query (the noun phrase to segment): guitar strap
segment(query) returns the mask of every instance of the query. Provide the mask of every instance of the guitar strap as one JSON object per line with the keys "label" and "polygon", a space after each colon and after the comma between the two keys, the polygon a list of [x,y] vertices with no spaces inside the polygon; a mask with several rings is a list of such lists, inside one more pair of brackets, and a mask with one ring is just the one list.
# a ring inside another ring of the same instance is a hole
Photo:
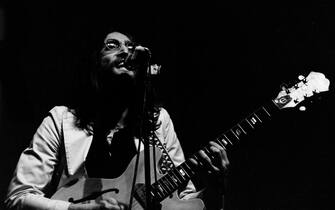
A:
{"label": "guitar strap", "polygon": [[150,144],[155,146],[160,149],[161,153],[162,151],[162,156],[158,163],[159,165],[159,172],[162,174],[164,174],[174,168],[175,168],[175,166],[173,162],[166,149],[166,144],[162,145],[164,144],[158,139],[157,135],[153,132],[152,134],[152,138],[150,138]]}

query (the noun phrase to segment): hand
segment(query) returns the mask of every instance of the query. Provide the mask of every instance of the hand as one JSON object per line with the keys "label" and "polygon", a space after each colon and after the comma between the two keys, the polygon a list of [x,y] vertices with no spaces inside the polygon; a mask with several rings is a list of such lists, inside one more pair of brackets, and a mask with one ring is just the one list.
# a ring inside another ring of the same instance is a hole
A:
{"label": "hand", "polygon": [[84,204],[70,204],[68,210],[126,210],[126,206],[122,204],[119,203],[116,199],[112,198],[103,198],[105,199],[98,201],[100,202],[95,202]]}
{"label": "hand", "polygon": [[208,173],[220,174],[224,174],[227,172],[228,168],[229,162],[225,148],[215,142],[211,141],[209,143],[210,145],[209,149],[211,154],[206,154],[204,150],[201,150],[197,153],[199,153],[200,159],[197,161],[193,158],[190,159],[193,164],[198,165],[203,165],[204,169],[208,171]]}

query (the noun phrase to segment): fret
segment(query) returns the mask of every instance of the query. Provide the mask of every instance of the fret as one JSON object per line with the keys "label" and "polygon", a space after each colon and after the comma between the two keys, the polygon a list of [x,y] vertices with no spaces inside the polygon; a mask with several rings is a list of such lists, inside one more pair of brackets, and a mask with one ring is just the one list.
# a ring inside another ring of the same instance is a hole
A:
{"label": "fret", "polygon": [[171,193],[172,192],[176,189],[176,186],[173,184],[175,184],[172,179],[171,180],[169,175],[166,175],[165,178],[171,189]]}
{"label": "fret", "polygon": [[160,198],[164,198],[164,192],[162,188],[161,187],[157,181],[156,184],[155,182],[152,186],[154,190],[155,189],[157,193],[157,194]]}
{"label": "fret", "polygon": [[191,176],[195,175],[195,173],[192,169],[188,164],[186,161],[182,164],[187,167],[184,168],[188,170],[186,170],[190,175],[191,173]]}
{"label": "fret", "polygon": [[237,124],[237,125],[246,136],[247,133],[242,127],[240,124]]}
{"label": "fret", "polygon": [[250,123],[251,126],[252,124],[253,128],[255,128],[259,125],[263,123],[262,122],[259,118],[254,112],[253,114],[252,114],[245,119]]}
{"label": "fret", "polygon": [[156,199],[157,196],[156,195],[152,190],[151,188],[150,193],[152,198],[155,199]]}
{"label": "fret", "polygon": [[159,192],[159,197],[162,199],[164,199],[166,195],[165,194],[163,190],[159,184],[157,184],[157,192]]}
{"label": "fret", "polygon": [[180,175],[176,168],[174,168],[171,170],[172,176],[173,174],[172,178],[177,181],[176,182],[176,183],[181,184],[183,183],[183,180],[179,178],[178,179],[178,174],[180,177]]}
{"label": "fret", "polygon": [[157,201],[160,201],[164,199],[164,197],[165,199],[164,194],[160,193],[156,188],[155,189],[153,185],[150,192],[151,192],[151,195],[153,195],[153,199]]}
{"label": "fret", "polygon": [[180,181],[182,184],[186,182],[187,181],[189,180],[187,179],[183,176],[179,170],[180,170],[179,167],[180,166],[178,166],[175,171],[177,174],[180,180]]}
{"label": "fret", "polygon": [[169,195],[171,192],[171,185],[170,187],[168,182],[167,184],[166,176],[165,176],[160,179],[160,180],[163,186],[165,186],[165,189],[168,189],[166,190]]}
{"label": "fret", "polygon": [[200,167],[204,166],[203,165],[202,161],[201,160],[201,156],[199,159],[198,155],[201,155],[199,153],[195,153],[195,155],[194,153],[192,157],[198,162]]}
{"label": "fret", "polygon": [[221,137],[222,137],[223,140],[224,138],[225,142],[228,142],[230,144],[228,145],[233,145],[233,144],[228,137],[224,134],[223,133]]}
{"label": "fret", "polygon": [[186,175],[183,169],[181,169],[181,165],[177,167],[176,166],[176,171],[180,178],[181,178],[181,182],[183,183],[189,179],[185,178],[185,174]]}
{"label": "fret", "polygon": [[262,123],[262,121],[258,115],[257,115],[255,111],[252,115],[255,117]]}
{"label": "fret", "polygon": [[255,112],[257,115],[262,121],[262,122],[266,122],[266,121],[271,119],[267,112],[263,109],[260,109]]}
{"label": "fret", "polygon": [[166,197],[169,193],[166,188],[162,183],[162,180],[159,180],[158,183],[158,185],[157,185],[163,194],[164,197]]}
{"label": "fret", "polygon": [[209,145],[205,147],[204,146],[203,150],[207,156],[211,158],[213,161],[214,158],[212,153],[208,147]]}
{"label": "fret", "polygon": [[267,109],[263,106],[261,108],[265,111],[268,116],[271,117],[271,115]]}
{"label": "fret", "polygon": [[166,189],[162,183],[162,179],[161,179],[157,181],[157,185],[159,189],[160,189],[163,194],[163,195],[168,194],[168,193]]}
{"label": "fret", "polygon": [[221,146],[224,147],[226,147],[228,143],[223,139],[219,137],[214,141],[217,143]]}
{"label": "fret", "polygon": [[181,164],[178,168],[180,168],[178,170],[183,177],[187,177],[185,179],[185,181],[189,179],[190,177],[191,179],[191,177],[184,168],[183,165],[185,164]]}
{"label": "fret", "polygon": [[167,173],[166,177],[169,181],[169,182],[175,190],[175,188],[178,188],[177,180],[172,178],[174,177],[172,176],[168,174]]}
{"label": "fret", "polygon": [[159,196],[155,196],[153,197],[155,202],[160,202],[166,198],[165,195],[157,195]]}
{"label": "fret", "polygon": [[248,122],[249,126],[250,125],[254,130],[255,128],[253,124],[253,122],[252,124],[250,120],[247,119],[249,118],[246,118],[245,121]]}
{"label": "fret", "polygon": [[183,178],[187,175],[186,174],[184,170],[180,167],[179,166],[178,171]]}
{"label": "fret", "polygon": [[263,104],[262,108],[266,113],[267,111],[267,115],[269,116],[270,119],[273,115],[275,115],[276,113],[277,115],[280,110],[280,108],[278,108],[278,107],[275,103],[275,102],[271,100],[269,103]]}
{"label": "fret", "polygon": [[243,136],[246,136],[247,133],[245,132],[239,124],[238,124],[231,129],[231,130],[235,135],[237,139],[239,139]]}
{"label": "fret", "polygon": [[233,133],[233,134],[237,140],[240,140],[238,135],[236,135],[236,134],[232,129],[228,130],[232,133]]}
{"label": "fret", "polygon": [[246,119],[243,119],[239,124],[243,129],[246,133],[250,133],[251,132],[255,129],[253,125]]}
{"label": "fret", "polygon": [[211,152],[208,147],[210,145],[207,146],[202,149],[207,155],[211,155]]}
{"label": "fret", "polygon": [[175,176],[174,172],[171,173],[173,173],[170,177],[174,182],[175,184],[176,182],[176,185],[179,185],[183,183],[179,180],[178,179],[176,175]]}
{"label": "fret", "polygon": [[224,133],[222,134],[218,137],[217,137],[215,141],[219,144],[226,149],[228,149],[233,146],[233,144]]}
{"label": "fret", "polygon": [[239,140],[235,133],[230,129],[231,130],[229,130],[224,134],[225,136],[232,145],[233,145],[239,141]]}

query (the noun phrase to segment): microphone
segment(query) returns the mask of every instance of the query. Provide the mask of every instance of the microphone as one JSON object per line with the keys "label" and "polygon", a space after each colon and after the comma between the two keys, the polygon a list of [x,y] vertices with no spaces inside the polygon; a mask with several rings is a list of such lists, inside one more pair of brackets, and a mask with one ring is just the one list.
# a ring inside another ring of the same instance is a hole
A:
{"label": "microphone", "polygon": [[130,70],[134,70],[139,68],[146,67],[149,65],[149,62],[151,58],[151,51],[147,48],[140,45],[139,45],[135,47],[135,48],[128,56],[125,61],[125,63],[126,67]]}

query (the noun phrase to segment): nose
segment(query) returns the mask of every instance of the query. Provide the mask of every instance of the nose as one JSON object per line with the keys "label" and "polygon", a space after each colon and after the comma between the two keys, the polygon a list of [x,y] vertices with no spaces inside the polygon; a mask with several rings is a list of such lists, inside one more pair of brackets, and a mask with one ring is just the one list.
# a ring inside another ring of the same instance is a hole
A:
{"label": "nose", "polygon": [[127,47],[124,43],[123,45],[121,45],[120,51],[128,54],[129,52],[129,50],[128,45]]}
{"label": "nose", "polygon": [[122,45],[119,52],[118,56],[122,58],[127,58],[130,52],[129,51],[128,47],[124,45]]}

